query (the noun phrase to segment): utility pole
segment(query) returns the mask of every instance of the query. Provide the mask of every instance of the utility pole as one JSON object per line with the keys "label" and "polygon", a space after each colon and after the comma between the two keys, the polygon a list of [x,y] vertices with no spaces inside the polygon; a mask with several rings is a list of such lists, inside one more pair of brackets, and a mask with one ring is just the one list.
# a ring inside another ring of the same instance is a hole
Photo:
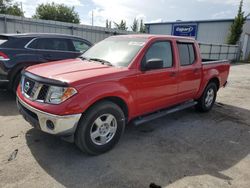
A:
{"label": "utility pole", "polygon": [[23,5],[21,1],[20,4],[22,12],[24,12],[23,9]]}
{"label": "utility pole", "polygon": [[94,11],[92,9],[92,26],[94,26]]}
{"label": "utility pole", "polygon": [[[24,15],[22,17],[22,31],[24,34]],[[23,7],[22,2],[20,2],[21,9],[24,14]]]}

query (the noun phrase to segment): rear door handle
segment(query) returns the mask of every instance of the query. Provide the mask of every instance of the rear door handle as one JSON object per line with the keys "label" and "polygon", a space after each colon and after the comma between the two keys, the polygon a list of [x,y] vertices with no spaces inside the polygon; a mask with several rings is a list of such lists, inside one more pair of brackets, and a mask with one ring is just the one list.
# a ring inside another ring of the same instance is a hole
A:
{"label": "rear door handle", "polygon": [[177,72],[170,72],[169,76],[172,77],[176,77],[177,76]]}
{"label": "rear door handle", "polygon": [[198,68],[197,68],[193,69],[194,74],[195,73],[197,73],[201,70]]}

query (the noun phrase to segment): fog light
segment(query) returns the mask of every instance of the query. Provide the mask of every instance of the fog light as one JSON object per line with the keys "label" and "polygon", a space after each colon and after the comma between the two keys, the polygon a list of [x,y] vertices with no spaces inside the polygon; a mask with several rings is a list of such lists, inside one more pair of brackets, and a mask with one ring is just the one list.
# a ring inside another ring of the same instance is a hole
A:
{"label": "fog light", "polygon": [[53,122],[51,120],[47,120],[46,123],[48,129],[53,130],[54,130],[55,127]]}

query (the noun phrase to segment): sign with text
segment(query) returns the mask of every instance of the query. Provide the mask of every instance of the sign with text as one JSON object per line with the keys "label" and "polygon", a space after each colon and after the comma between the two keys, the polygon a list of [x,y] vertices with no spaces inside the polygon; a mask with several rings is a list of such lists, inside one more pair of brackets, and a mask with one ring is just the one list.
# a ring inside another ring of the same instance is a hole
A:
{"label": "sign with text", "polygon": [[186,24],[182,25],[178,24],[179,25],[173,25],[173,30],[172,35],[177,36],[196,37],[197,31],[197,24]]}

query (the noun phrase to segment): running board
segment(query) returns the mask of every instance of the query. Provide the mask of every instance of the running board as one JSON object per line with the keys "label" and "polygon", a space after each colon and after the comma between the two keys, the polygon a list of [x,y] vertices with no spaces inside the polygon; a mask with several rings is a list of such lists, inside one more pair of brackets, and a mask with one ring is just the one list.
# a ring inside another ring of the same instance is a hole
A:
{"label": "running board", "polygon": [[180,105],[176,106],[163,110],[160,111],[149,115],[143,116],[139,118],[134,120],[133,122],[135,126],[137,126],[144,123],[151,121],[156,119],[178,111],[180,111],[194,106],[198,103],[195,101],[190,101],[185,103],[184,103]]}

